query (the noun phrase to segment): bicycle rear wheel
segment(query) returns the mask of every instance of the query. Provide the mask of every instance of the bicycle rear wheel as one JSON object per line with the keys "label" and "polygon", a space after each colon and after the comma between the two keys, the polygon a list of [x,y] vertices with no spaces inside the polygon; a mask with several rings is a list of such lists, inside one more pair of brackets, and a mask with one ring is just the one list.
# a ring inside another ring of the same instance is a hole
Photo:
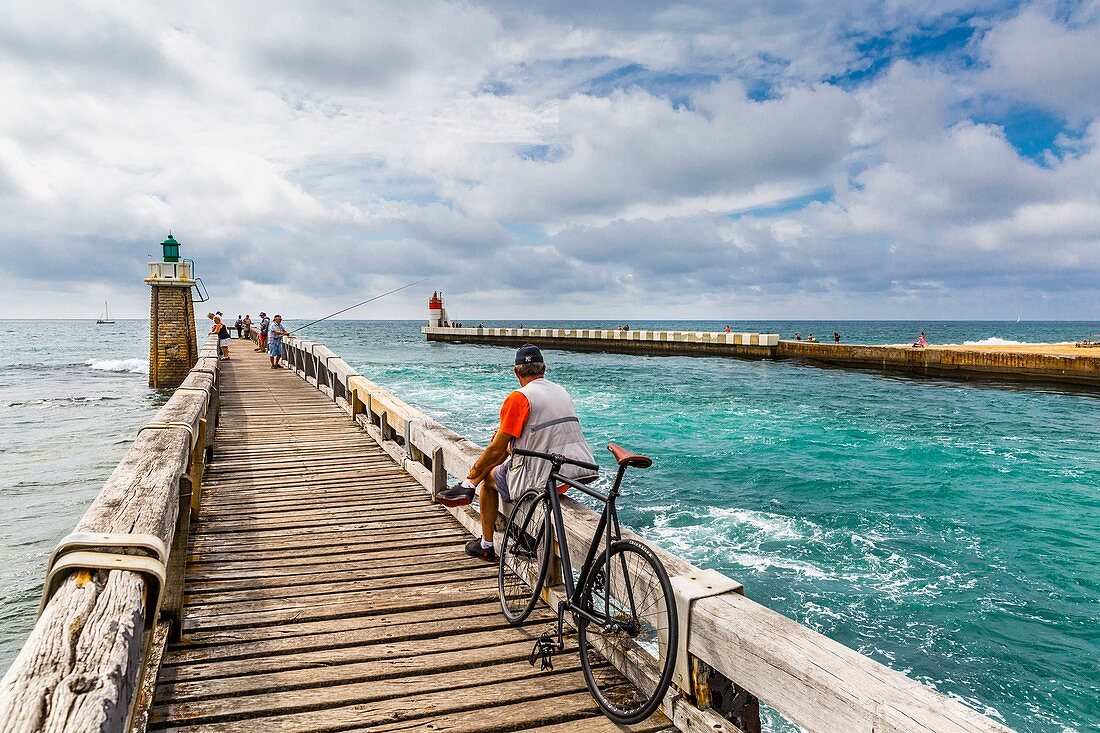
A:
{"label": "bicycle rear wheel", "polygon": [[552,519],[548,500],[544,491],[532,490],[523,494],[515,504],[506,526],[503,539],[499,548],[498,587],[502,613],[511,624],[519,625],[526,619],[537,603],[546,578],[549,565],[552,529]]}
{"label": "bicycle rear wheel", "polygon": [[[651,549],[633,540],[621,540],[611,544],[609,564],[606,550],[591,568],[580,598],[581,607],[606,621],[602,627],[577,615],[578,641],[583,673],[595,701],[608,718],[620,724],[632,724],[644,720],[655,712],[668,689],[674,669],[677,649],[678,626],[674,596],[666,570]],[[593,668],[594,654],[603,657],[634,683],[629,685],[610,683],[598,668]]]}

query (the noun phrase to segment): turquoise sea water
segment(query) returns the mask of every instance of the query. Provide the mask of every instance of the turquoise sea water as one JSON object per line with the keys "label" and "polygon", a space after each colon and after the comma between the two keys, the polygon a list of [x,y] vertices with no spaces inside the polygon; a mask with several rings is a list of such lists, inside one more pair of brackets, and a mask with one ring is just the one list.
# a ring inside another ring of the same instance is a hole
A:
{"label": "turquoise sea water", "polygon": [[[1023,731],[1087,731],[1100,727],[1097,663],[1100,650],[1100,397],[1051,389],[906,378],[770,362],[547,352],[552,377],[572,392],[588,438],[595,448],[613,440],[657,459],[652,470],[632,472],[623,501],[623,520],[667,549],[743,581],[749,596]],[[0,655],[0,670],[11,661],[33,620],[45,559],[54,542],[70,530],[141,425],[165,398],[145,387],[147,323],[133,320],[104,330],[86,322],[0,322],[0,473]],[[425,343],[416,322],[343,322],[320,323],[304,335],[327,344],[363,373],[479,443],[490,438],[501,398],[514,386],[508,348]],[[839,329],[848,343],[905,343],[924,329],[934,343],[999,339],[1029,342],[1073,340],[1100,330],[1096,323],[883,322],[731,322],[733,329],[828,336]],[[636,323],[631,326],[720,330],[725,322]]]}

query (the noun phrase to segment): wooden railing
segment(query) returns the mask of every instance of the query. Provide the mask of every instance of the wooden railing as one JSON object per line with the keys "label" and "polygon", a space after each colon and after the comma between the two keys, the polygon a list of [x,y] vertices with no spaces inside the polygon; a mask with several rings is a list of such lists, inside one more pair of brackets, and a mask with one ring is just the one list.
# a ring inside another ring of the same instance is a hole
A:
{"label": "wooden railing", "polygon": [[[745,597],[735,582],[729,591],[691,601],[685,645],[690,678],[671,690],[662,707],[680,730],[750,730],[759,725],[754,713],[757,698],[797,725],[811,732],[977,733],[995,731],[1005,733],[1009,729],[958,702]],[[291,338],[287,340],[287,362],[297,373],[333,399],[433,496],[452,477],[464,477],[483,448],[435,421],[361,375],[324,345]],[[581,563],[597,517],[592,511],[565,497],[562,503],[573,565]],[[651,543],[674,579],[714,577]],[[650,685],[650,669],[644,664],[632,664],[630,655],[607,654],[622,672],[642,687]],[[470,506],[449,510],[472,534],[480,535],[480,518]],[[546,599],[554,604],[561,589],[549,588]]]}
{"label": "wooden railing", "polygon": [[200,350],[198,362],[183,383],[149,423],[139,430],[133,443],[73,532],[59,544],[50,560],[40,616],[15,661],[0,682],[0,732],[24,731],[143,731],[159,660],[167,640],[181,632],[184,570],[191,513],[198,506],[203,470],[210,457],[218,412],[216,340],[210,337]]}
{"label": "wooden railing", "polygon": [[[16,660],[0,683],[0,732],[48,730],[121,732],[144,730],[159,661],[168,639],[181,628],[184,565],[191,512],[198,504],[203,470],[209,459],[218,412],[216,343],[209,338],[187,380],[138,436],[70,537],[63,541],[51,561],[42,613]],[[663,708],[681,730],[753,730],[756,697],[809,731],[975,732],[1008,730],[986,717],[744,597],[732,583],[730,591],[691,602],[685,646],[689,672],[667,696]],[[464,476],[482,448],[433,420],[359,374],[325,346],[289,338],[286,356],[297,373],[331,397],[432,495],[452,476]],[[574,562],[581,560],[596,517],[590,510],[565,498],[563,508]],[[652,681],[650,667],[610,648],[604,652],[631,679],[644,688]],[[684,560],[654,547],[672,576],[682,579],[710,577]],[[472,533],[480,532],[480,519],[471,507],[449,510]],[[547,601],[555,604],[559,588],[547,589]]]}

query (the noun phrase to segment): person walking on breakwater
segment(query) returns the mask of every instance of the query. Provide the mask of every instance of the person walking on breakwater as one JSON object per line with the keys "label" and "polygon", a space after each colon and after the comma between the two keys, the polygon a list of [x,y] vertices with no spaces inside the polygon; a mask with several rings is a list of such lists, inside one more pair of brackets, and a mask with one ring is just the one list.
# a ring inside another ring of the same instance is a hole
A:
{"label": "person walking on breakwater", "polygon": [[[467,554],[490,561],[496,561],[493,539],[500,498],[513,502],[528,490],[544,486],[551,466],[547,461],[511,454],[514,448],[561,454],[569,458],[594,463],[594,458],[581,430],[572,401],[565,389],[545,378],[546,365],[539,347],[526,343],[516,351],[514,372],[521,387],[507,396],[500,411],[500,426],[493,440],[474,464],[465,480],[437,494],[437,501],[449,507],[459,506],[471,503],[476,488],[480,485],[481,538],[469,541],[465,546]],[[584,481],[594,479],[597,473],[566,463],[561,473],[572,480]]]}
{"label": "person walking on breakwater", "polygon": [[269,327],[268,338],[269,343],[268,350],[272,369],[282,368],[280,362],[283,356],[283,339],[288,333],[287,329],[282,325],[281,315],[276,314]]}
{"label": "person walking on breakwater", "polygon": [[260,319],[258,346],[255,351],[260,352],[267,349],[267,341],[270,322],[265,312],[262,311],[259,313]]}

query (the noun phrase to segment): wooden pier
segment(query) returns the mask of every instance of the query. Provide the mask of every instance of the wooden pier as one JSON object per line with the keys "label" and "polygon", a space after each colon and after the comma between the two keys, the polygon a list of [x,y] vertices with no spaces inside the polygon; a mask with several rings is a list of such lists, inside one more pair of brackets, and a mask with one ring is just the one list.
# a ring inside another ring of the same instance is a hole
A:
{"label": "wooden pier", "polygon": [[[563,730],[612,730],[588,694],[575,652],[561,656],[552,673],[541,673],[526,660],[545,623],[513,628],[502,618],[496,596],[496,566],[464,555],[465,530],[331,400],[289,371],[272,371],[265,356],[237,347],[230,362],[222,364],[220,422],[197,519],[191,521],[182,640],[170,646],[161,663],[149,728],[194,731],[410,730],[429,727],[446,731]],[[661,730],[671,723],[659,715],[638,730]]]}
{"label": "wooden pier", "polygon": [[[266,357],[237,342],[230,362],[218,362],[215,341],[208,340],[184,383],[144,428],[71,535],[61,541],[48,563],[41,615],[17,658],[0,682],[0,732],[285,731],[622,731],[599,714],[582,678],[574,644],[545,672],[527,663],[535,638],[547,629],[552,613],[544,606],[520,629],[505,624],[496,596],[496,566],[466,557],[461,544],[481,527],[475,507],[443,508],[431,498],[451,478],[466,474],[482,449],[359,374],[324,345],[293,339],[287,345],[290,370],[270,370]],[[677,673],[657,715],[629,731],[759,732],[758,699],[805,730],[823,733],[1008,733],[1003,725],[749,599],[739,584],[651,545],[671,575],[681,610]],[[600,667],[606,685],[652,685],[652,666],[629,640],[603,643]],[[596,519],[593,512],[563,496],[562,509],[574,564],[581,562]],[[562,591],[559,563],[554,563],[543,597],[553,608]]]}

